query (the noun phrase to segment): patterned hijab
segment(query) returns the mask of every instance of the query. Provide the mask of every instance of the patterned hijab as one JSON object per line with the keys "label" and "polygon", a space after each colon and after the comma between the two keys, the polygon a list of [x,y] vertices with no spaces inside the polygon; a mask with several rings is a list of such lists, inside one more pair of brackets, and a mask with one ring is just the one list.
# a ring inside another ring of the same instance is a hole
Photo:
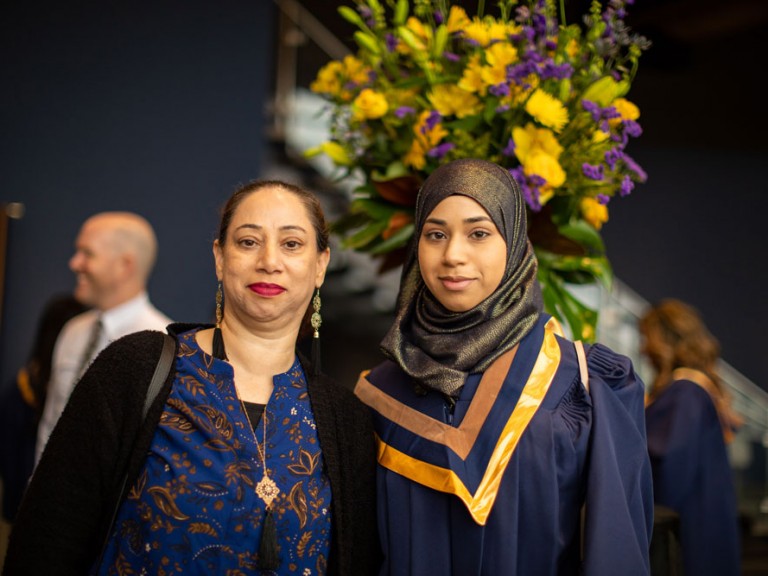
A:
{"label": "patterned hijab", "polygon": [[[497,358],[517,344],[536,322],[542,306],[540,289],[536,280],[537,262],[527,234],[525,205],[518,184],[506,169],[487,161],[475,159],[460,159],[439,167],[424,182],[416,201],[414,234],[406,256],[397,303],[395,322],[381,343],[382,352],[395,362],[421,386],[456,397],[469,373],[483,371]],[[474,199],[485,209],[506,241],[507,261],[503,278],[494,292],[474,308],[463,312],[450,312],[429,291],[422,278],[418,261],[418,244],[425,220],[440,202],[451,195],[462,195]]]}

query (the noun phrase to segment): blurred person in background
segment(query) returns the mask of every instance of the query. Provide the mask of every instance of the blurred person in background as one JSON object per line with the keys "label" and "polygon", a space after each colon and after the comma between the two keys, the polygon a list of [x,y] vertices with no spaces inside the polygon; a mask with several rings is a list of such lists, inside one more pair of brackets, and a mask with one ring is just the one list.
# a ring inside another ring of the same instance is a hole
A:
{"label": "blurred person in background", "polygon": [[732,409],[729,396],[718,373],[720,349],[718,342],[706,327],[699,312],[686,303],[673,299],[665,299],[648,309],[640,319],[639,328],[642,339],[642,352],[649,360],[656,373],[647,398],[646,421],[649,453],[652,465],[655,503],[676,511],[680,519],[680,541],[685,573],[694,576],[738,576],[740,572],[740,540],[737,502],[732,472],[726,448],[741,423],[741,419]]}
{"label": "blurred person in background", "polygon": [[97,354],[111,342],[125,335],[145,329],[164,330],[171,320],[153,306],[146,291],[149,278],[157,257],[157,240],[151,225],[140,215],[128,212],[103,212],[90,217],[81,227],[75,243],[75,253],[69,261],[69,267],[76,274],[75,298],[92,309],[71,319],[63,328],[56,342],[48,392],[37,434],[36,462],[39,458],[77,382]]}

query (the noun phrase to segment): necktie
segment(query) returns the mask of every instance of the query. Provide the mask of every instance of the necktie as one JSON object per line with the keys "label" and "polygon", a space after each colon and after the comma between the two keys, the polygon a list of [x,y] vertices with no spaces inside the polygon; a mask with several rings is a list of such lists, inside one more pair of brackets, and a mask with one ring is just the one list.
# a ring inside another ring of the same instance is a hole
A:
{"label": "necktie", "polygon": [[99,342],[103,327],[100,318],[97,318],[92,327],[89,339],[83,353],[77,375],[78,379],[83,375],[92,360]]}

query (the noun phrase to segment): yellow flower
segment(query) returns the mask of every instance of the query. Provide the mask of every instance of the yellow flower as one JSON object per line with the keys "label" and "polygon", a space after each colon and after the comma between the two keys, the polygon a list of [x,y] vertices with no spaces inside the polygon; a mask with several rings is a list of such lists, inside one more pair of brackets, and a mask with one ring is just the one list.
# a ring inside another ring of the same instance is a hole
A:
{"label": "yellow flower", "polygon": [[336,61],[332,61],[320,69],[316,78],[310,85],[310,89],[314,92],[322,94],[326,94],[332,96],[337,96],[341,93],[342,83],[340,79],[343,70],[343,66],[341,62]]}
{"label": "yellow flower", "polygon": [[434,87],[428,98],[436,110],[443,116],[449,116],[454,115],[461,118],[480,112],[482,109],[482,102],[473,94],[464,90],[460,87],[452,84],[442,84]]}
{"label": "yellow flower", "polygon": [[410,150],[403,159],[403,163],[418,170],[423,169],[426,164],[426,153],[438,144],[448,133],[440,122],[435,124],[431,130],[427,130],[427,120],[431,114],[429,111],[422,112],[413,128],[414,138]]}
{"label": "yellow flower", "polygon": [[518,60],[518,50],[508,42],[497,42],[487,49],[486,54],[486,60],[489,65],[494,66],[506,66]]}
{"label": "yellow flower", "polygon": [[527,175],[531,175],[535,174],[545,179],[547,183],[545,189],[553,188],[557,188],[563,185],[566,179],[566,175],[559,163],[557,159],[541,150],[535,150],[526,157],[526,161],[522,162],[524,171]]}
{"label": "yellow flower", "polygon": [[407,19],[406,26],[416,37],[420,42],[419,49],[426,50],[432,38],[432,29],[424,26],[423,22],[412,16]]}
{"label": "yellow flower", "polygon": [[543,152],[556,160],[558,160],[563,151],[563,147],[559,143],[553,132],[545,128],[538,128],[530,122],[523,128],[515,127],[512,132],[513,140],[515,144],[515,153],[520,162],[524,164],[529,155],[536,152]]}
{"label": "yellow flower", "polygon": [[608,211],[607,206],[598,202],[595,198],[587,197],[581,200],[580,206],[582,215],[587,222],[599,231],[604,223],[608,221]]}
{"label": "yellow flower", "polygon": [[614,119],[610,123],[618,123],[627,120],[637,120],[640,115],[640,110],[635,104],[624,98],[617,98],[612,103],[613,106],[621,116],[620,118]]}
{"label": "yellow flower", "polygon": [[448,19],[446,23],[447,29],[450,34],[461,31],[467,27],[470,23],[470,21],[464,9],[458,6],[452,6],[450,10]]}
{"label": "yellow flower", "polygon": [[488,26],[478,18],[474,18],[471,23],[464,28],[464,33],[465,37],[478,43],[482,47],[486,47],[490,42],[491,38]]}
{"label": "yellow flower", "polygon": [[364,85],[370,81],[370,68],[357,58],[351,55],[346,55],[343,60],[344,74],[348,81],[356,85]]}
{"label": "yellow flower", "polygon": [[353,118],[358,121],[369,119],[376,119],[385,115],[388,109],[388,104],[386,98],[381,94],[369,89],[364,89],[355,99],[352,104]]}
{"label": "yellow flower", "polygon": [[568,43],[565,50],[567,54],[572,60],[576,58],[580,51],[580,47],[578,43],[575,39],[571,39]]}
{"label": "yellow flower", "polygon": [[556,132],[561,131],[568,121],[568,111],[559,100],[538,88],[531,96],[525,106],[526,111],[535,119],[543,125],[551,128]]}
{"label": "yellow flower", "polygon": [[481,55],[475,54],[470,57],[461,79],[458,84],[460,88],[468,92],[475,92],[480,94],[481,96],[485,95],[487,86],[483,79],[483,66],[481,62]]}

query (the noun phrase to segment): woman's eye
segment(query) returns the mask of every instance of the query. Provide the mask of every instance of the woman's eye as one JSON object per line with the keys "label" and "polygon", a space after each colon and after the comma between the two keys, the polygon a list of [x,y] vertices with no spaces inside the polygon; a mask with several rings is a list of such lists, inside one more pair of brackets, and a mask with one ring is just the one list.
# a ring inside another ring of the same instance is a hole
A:
{"label": "woman's eye", "polygon": [[257,245],[257,243],[254,239],[250,238],[243,238],[238,241],[238,244],[244,247],[253,247]]}
{"label": "woman's eye", "polygon": [[289,240],[284,243],[285,247],[290,250],[295,250],[299,249],[302,245],[302,243],[296,240]]}
{"label": "woman's eye", "polygon": [[485,230],[475,230],[469,235],[474,239],[483,239],[491,235],[489,232]]}
{"label": "woman's eye", "polygon": [[446,237],[444,233],[440,231],[434,230],[435,231],[430,231],[425,233],[425,237],[430,240],[434,240],[432,241],[444,239]]}

